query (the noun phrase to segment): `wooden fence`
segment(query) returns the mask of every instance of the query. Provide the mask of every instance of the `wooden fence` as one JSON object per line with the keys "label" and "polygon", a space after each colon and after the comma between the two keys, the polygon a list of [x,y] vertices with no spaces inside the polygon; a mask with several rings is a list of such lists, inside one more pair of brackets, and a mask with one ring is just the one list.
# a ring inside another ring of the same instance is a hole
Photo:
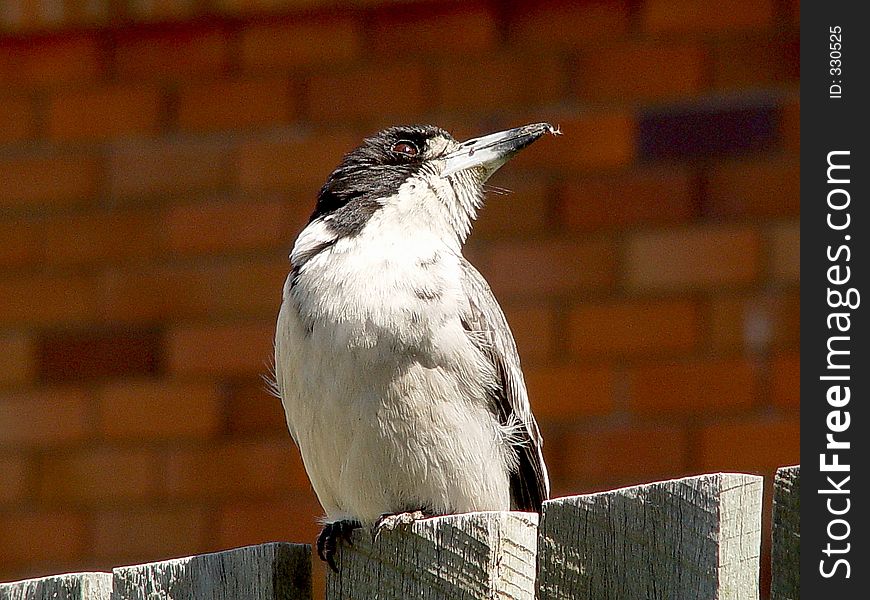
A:
{"label": "wooden fence", "polygon": [[[546,502],[540,521],[536,514],[505,512],[460,514],[429,519],[381,533],[374,540],[368,531],[356,530],[352,546],[343,546],[338,555],[339,573],[327,575],[326,599],[570,599],[727,599],[752,600],[758,598],[759,549],[761,540],[762,478],[754,475],[720,473],[661,482],[593,494],[561,498]],[[280,600],[311,599],[311,547],[305,544],[271,543],[210,554],[117,568],[110,573],[78,573],[0,584],[0,600],[155,600],[159,599]],[[775,481],[772,541],[772,600],[799,599],[799,466],[779,468]]]}

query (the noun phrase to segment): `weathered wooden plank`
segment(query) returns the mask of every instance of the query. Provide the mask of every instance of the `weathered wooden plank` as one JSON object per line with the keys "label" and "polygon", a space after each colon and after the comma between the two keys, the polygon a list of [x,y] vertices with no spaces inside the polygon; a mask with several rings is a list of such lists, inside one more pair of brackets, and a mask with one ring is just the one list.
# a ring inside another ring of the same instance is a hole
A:
{"label": "weathered wooden plank", "polygon": [[404,600],[411,598],[462,600],[467,599],[534,599],[535,555],[538,515],[533,513],[507,512],[481,512],[444,516],[421,520],[389,530],[381,530],[374,541],[369,530],[354,531],[352,547],[344,543],[336,556],[340,572],[327,574],[327,600],[353,599]]}
{"label": "weathered wooden plank", "polygon": [[109,600],[111,594],[113,578],[111,573],[97,572],[85,572],[60,575],[24,580],[11,583],[0,584],[0,600]]}
{"label": "weathered wooden plank", "polygon": [[800,596],[800,465],[779,468],[775,475],[772,518],[773,524],[771,562],[772,569],[771,592],[771,600],[798,600]]}
{"label": "weathered wooden plank", "polygon": [[754,600],[758,598],[758,577],[763,477],[742,474],[713,474],[648,484],[600,493],[556,499],[544,504],[538,540],[538,599],[543,600],[569,598],[597,600],[708,599]]}
{"label": "weathered wooden plank", "polygon": [[114,587],[111,600],[152,600],[156,598],[211,600],[309,600],[311,596],[311,548],[306,544],[270,543],[220,552],[114,569]]}

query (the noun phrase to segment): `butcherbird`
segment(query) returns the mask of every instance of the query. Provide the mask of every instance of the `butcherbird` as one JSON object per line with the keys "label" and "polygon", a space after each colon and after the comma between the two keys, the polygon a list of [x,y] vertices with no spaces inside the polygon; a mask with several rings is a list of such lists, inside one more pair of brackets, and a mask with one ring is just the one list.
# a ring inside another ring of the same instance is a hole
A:
{"label": "butcherbird", "polygon": [[515,342],[504,315],[484,278],[461,254],[484,195],[484,182],[516,153],[556,127],[538,122],[459,143],[445,130],[430,125],[389,127],[347,154],[322,187],[312,216],[294,244],[275,335],[275,379],[291,436],[299,448],[311,484],[325,512],[324,527],[316,543],[319,556],[335,569],[334,557],[340,542],[359,526],[381,527],[392,520],[485,510],[539,511],[550,490],[539,429],[531,411]]}

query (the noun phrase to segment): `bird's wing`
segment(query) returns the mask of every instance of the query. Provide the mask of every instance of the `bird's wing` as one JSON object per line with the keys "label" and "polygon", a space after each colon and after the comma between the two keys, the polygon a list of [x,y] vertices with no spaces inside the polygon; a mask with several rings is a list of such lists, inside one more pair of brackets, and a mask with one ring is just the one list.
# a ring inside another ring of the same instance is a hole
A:
{"label": "bird's wing", "polygon": [[[274,354],[271,377],[265,380],[272,394],[279,398],[286,412],[288,403],[292,400],[288,397],[287,380],[291,375],[287,372],[290,364],[290,354],[292,342],[288,337],[293,329],[293,321],[298,318],[290,296],[293,279],[298,275],[298,270],[294,268],[285,282],[282,303],[278,314],[274,344]],[[298,440],[292,422],[288,418],[287,423],[291,437],[298,448]]]}
{"label": "bird's wing", "polygon": [[549,498],[549,479],[542,452],[542,438],[537,424],[531,412],[516,345],[504,315],[487,283],[472,265],[462,258],[462,286],[469,303],[466,311],[462,316],[462,323],[470,338],[483,355],[491,362],[497,377],[497,384],[491,392],[492,409],[503,426],[514,428],[518,457],[518,468],[511,475],[510,480],[513,509],[540,512],[542,502]]}

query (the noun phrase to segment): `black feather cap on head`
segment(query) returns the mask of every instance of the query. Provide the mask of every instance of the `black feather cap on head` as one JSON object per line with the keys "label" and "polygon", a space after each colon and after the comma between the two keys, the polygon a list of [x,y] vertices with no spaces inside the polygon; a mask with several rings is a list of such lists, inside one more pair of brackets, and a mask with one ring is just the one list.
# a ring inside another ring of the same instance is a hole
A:
{"label": "black feather cap on head", "polygon": [[[419,171],[427,157],[424,151],[428,141],[436,137],[454,140],[447,131],[432,125],[411,125],[390,127],[364,140],[362,144],[344,156],[337,168],[331,173],[319,194],[316,206],[309,222],[328,215],[333,214],[332,223],[339,228],[359,229],[378,207],[377,200],[395,194],[405,181]],[[397,146],[404,142],[417,151],[413,154],[396,151]]]}

